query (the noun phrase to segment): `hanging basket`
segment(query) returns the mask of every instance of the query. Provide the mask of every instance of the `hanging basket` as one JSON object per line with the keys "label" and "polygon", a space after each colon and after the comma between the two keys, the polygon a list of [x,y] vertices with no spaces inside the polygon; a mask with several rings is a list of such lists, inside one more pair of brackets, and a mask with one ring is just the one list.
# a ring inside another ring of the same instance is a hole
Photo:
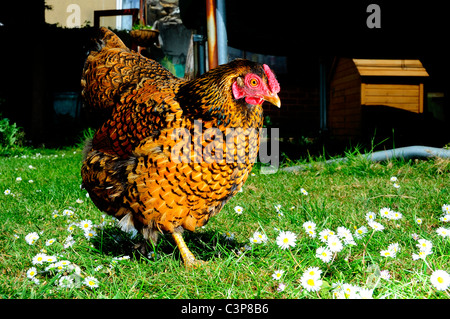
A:
{"label": "hanging basket", "polygon": [[141,29],[139,30],[132,30],[130,31],[130,35],[133,41],[139,46],[145,47],[149,46],[157,41],[159,34],[159,30]]}

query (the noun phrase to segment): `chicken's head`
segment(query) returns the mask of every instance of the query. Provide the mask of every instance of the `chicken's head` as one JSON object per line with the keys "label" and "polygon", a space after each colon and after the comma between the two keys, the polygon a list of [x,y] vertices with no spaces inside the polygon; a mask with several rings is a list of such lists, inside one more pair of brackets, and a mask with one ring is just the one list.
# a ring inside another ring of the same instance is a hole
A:
{"label": "chicken's head", "polygon": [[234,98],[237,99],[245,98],[246,103],[253,105],[261,105],[265,100],[280,108],[281,103],[277,94],[280,90],[280,86],[272,70],[265,64],[263,65],[264,73],[260,75],[250,72],[241,77],[237,77],[235,82],[232,85],[232,90]]}

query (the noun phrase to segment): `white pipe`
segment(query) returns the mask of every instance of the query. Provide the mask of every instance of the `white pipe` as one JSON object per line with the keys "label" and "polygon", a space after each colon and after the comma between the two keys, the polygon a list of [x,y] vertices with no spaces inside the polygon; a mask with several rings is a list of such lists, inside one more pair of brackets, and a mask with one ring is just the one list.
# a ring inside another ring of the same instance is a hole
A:
{"label": "white pipe", "polygon": [[[375,152],[361,155],[363,157],[374,162],[378,162],[387,161],[393,159],[393,158],[406,160],[414,158],[420,158],[424,159],[432,157],[446,158],[450,158],[450,150],[425,146],[410,146],[395,149],[380,151]],[[282,168],[279,170],[289,172],[300,171],[312,166],[312,164],[304,165]],[[339,158],[326,161],[325,164],[331,164],[337,162],[344,162],[348,161],[348,158]]]}
{"label": "white pipe", "polygon": [[228,63],[228,51],[227,49],[228,45],[227,41],[226,20],[226,13],[225,0],[217,0],[216,7],[216,13],[217,35],[218,57],[218,63],[219,65]]}

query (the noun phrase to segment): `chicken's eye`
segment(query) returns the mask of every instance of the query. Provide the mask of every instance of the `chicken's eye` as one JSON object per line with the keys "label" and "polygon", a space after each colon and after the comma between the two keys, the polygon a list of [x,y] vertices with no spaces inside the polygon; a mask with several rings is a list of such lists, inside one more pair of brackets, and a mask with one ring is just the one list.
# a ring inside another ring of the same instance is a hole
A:
{"label": "chicken's eye", "polygon": [[256,78],[252,78],[250,81],[250,86],[253,87],[257,87],[259,83],[259,82]]}

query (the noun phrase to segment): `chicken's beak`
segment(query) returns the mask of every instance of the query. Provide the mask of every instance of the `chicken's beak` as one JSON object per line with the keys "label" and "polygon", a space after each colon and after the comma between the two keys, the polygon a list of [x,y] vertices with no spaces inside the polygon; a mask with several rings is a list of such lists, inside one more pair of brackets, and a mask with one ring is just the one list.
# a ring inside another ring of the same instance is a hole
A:
{"label": "chicken's beak", "polygon": [[281,104],[281,103],[280,99],[276,93],[274,93],[263,97],[265,101],[266,101],[280,108]]}

